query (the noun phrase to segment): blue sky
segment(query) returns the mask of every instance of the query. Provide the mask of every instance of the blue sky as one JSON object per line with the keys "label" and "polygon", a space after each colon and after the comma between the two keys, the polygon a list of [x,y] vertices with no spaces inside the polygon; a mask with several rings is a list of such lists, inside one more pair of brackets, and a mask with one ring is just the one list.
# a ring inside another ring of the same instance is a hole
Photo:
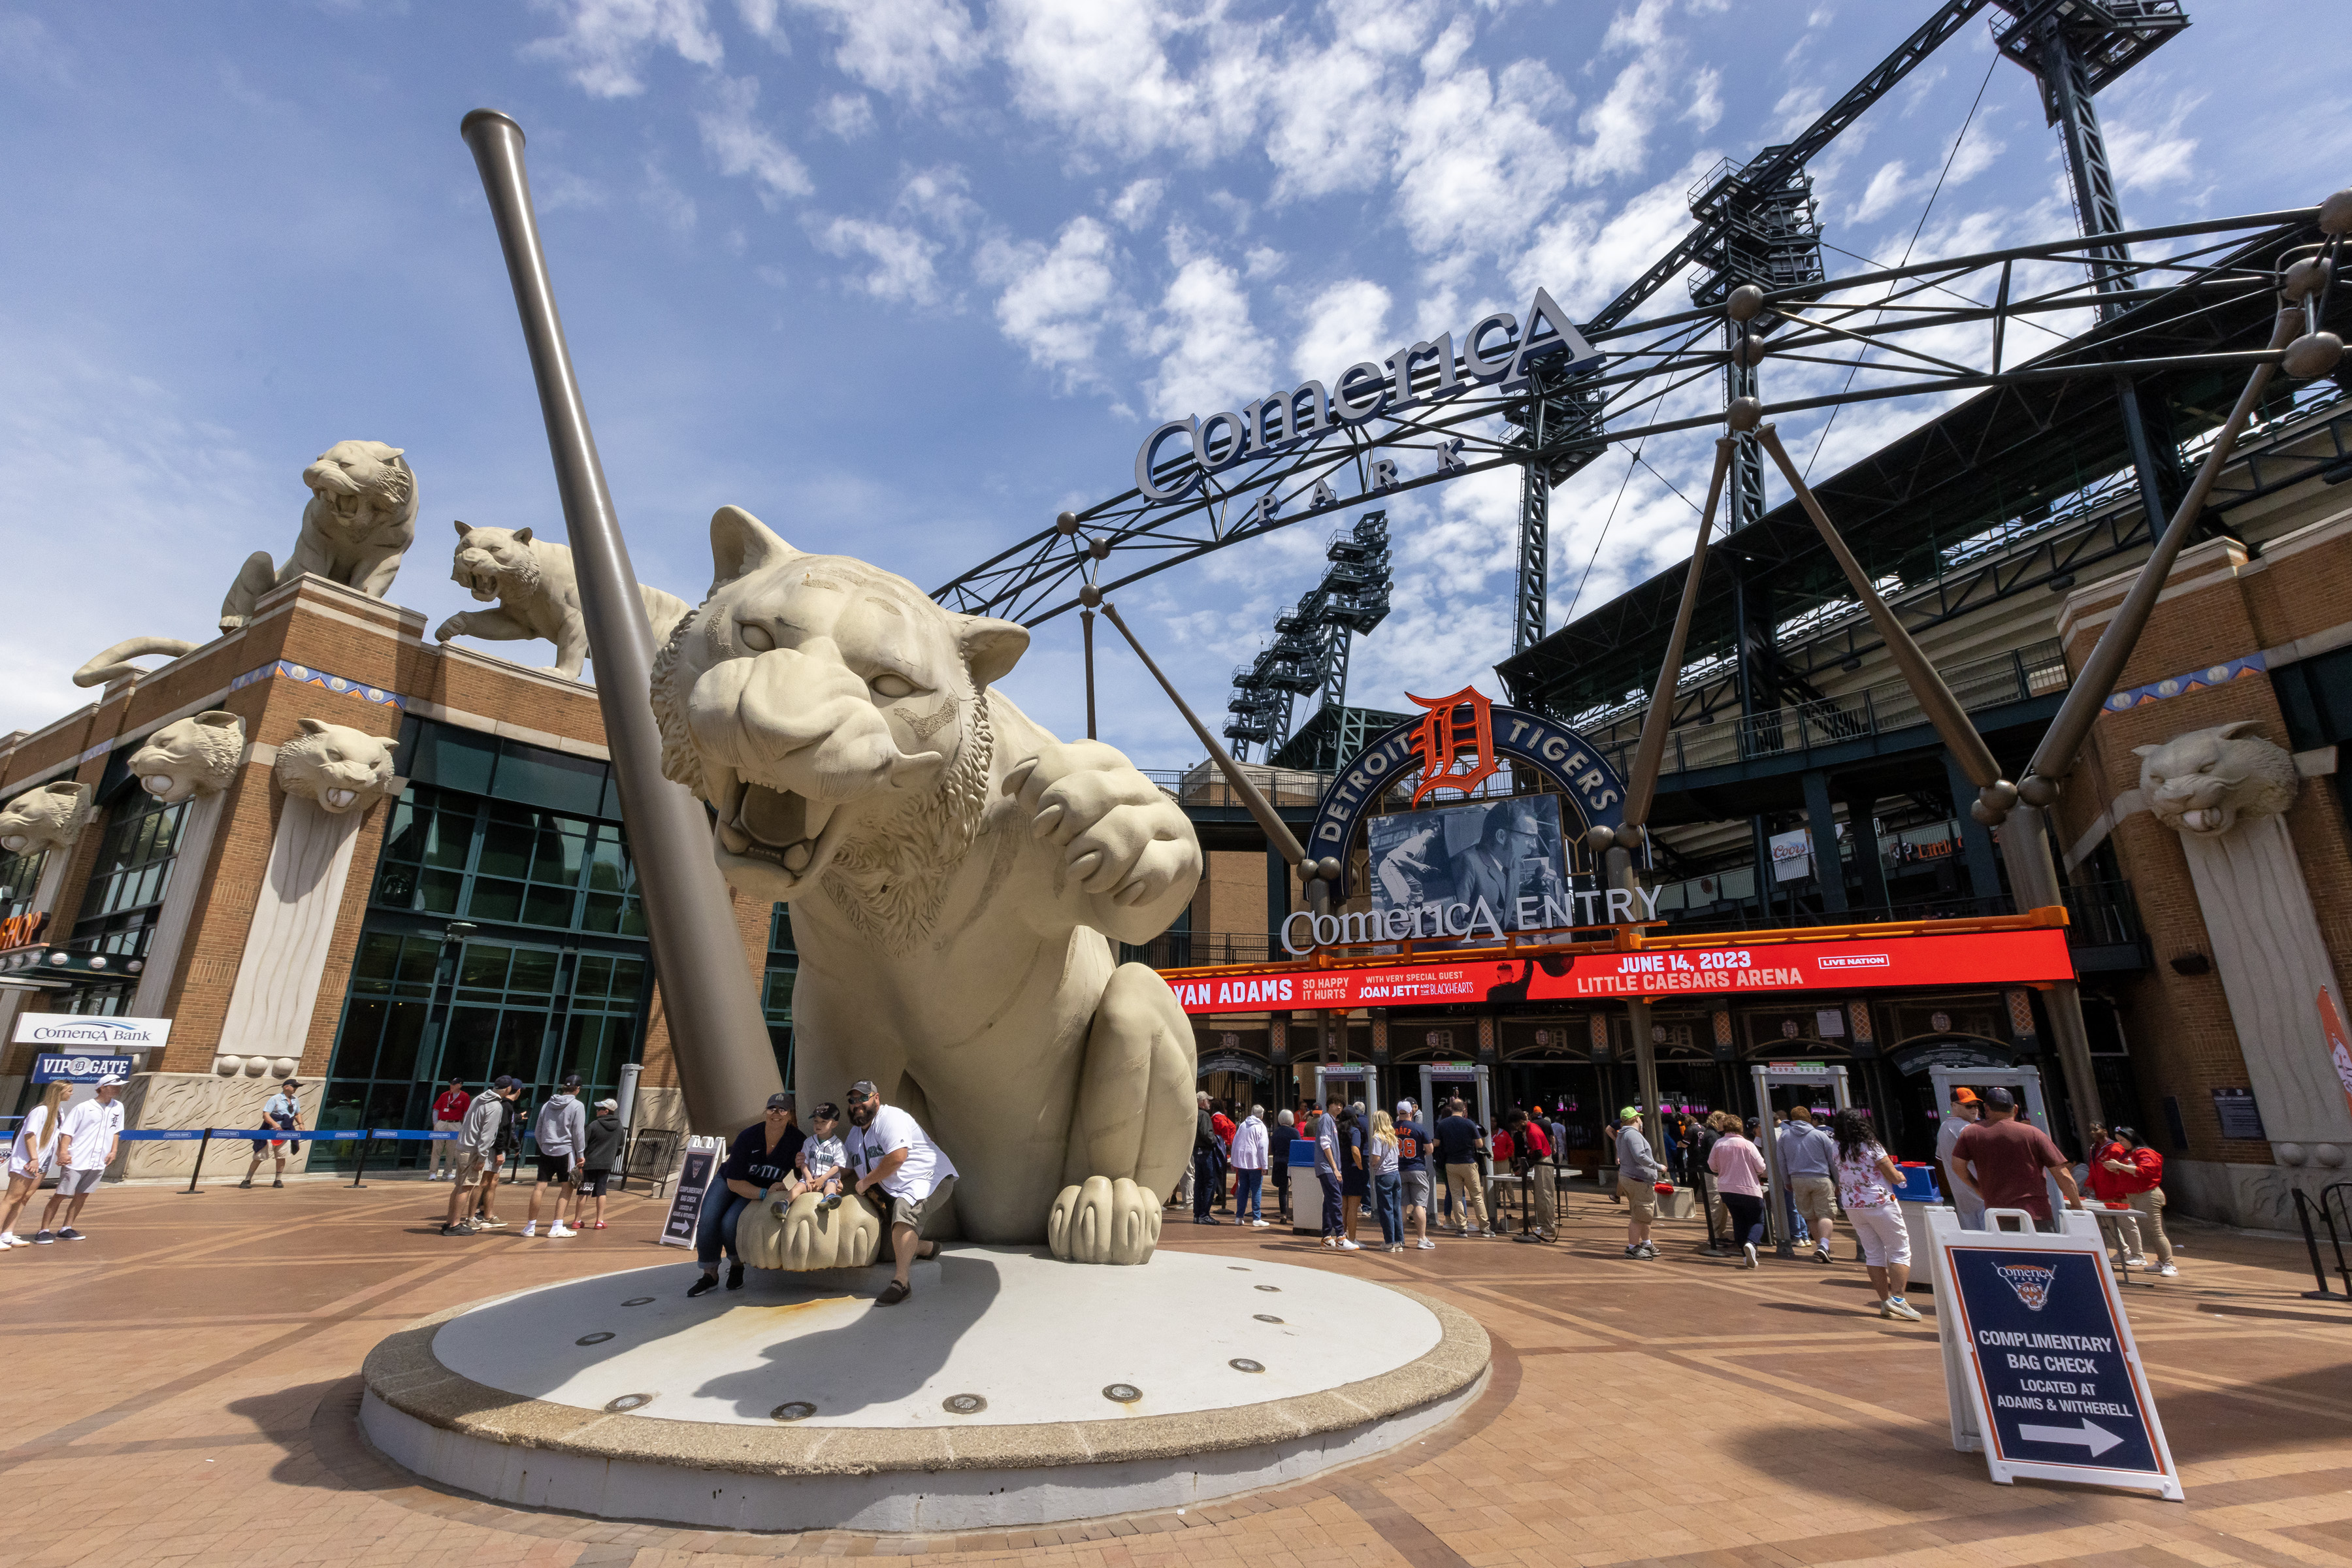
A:
{"label": "blue sky", "polygon": [[[1580,316],[1607,299],[1688,226],[1681,194],[1707,165],[1790,135],[1917,24],[1926,5],[1390,4],[1281,7],[1139,0],[566,0],[460,5],[215,3],[0,6],[0,130],[13,178],[0,257],[0,528],[16,567],[0,642],[0,729],[42,724],[82,702],[68,674],[100,647],[140,632],[205,639],[241,558],[291,548],[310,458],[346,437],[401,445],[420,477],[420,536],[392,597],[437,619],[470,603],[446,575],[451,521],[563,532],[510,297],[458,118],[488,104],[521,121],[555,279],[604,458],[641,576],[693,600],[709,576],[705,521],[719,503],[742,504],[802,547],[856,553],[932,587],[1077,505],[1126,489],[1142,431],[1526,302],[1539,283]],[[2130,221],[2149,224],[2316,202],[2352,169],[2330,49],[2281,47],[2309,29],[2307,7],[2204,0],[2192,29],[2101,99]],[[1921,258],[2072,232],[2061,161],[2024,72],[1994,58],[1979,21],[1812,164],[1830,241],[1863,257],[1899,257],[1948,159],[1951,168],[1916,244]],[[1397,611],[1357,653],[1353,700],[1384,707],[1479,679],[1505,651],[1517,485],[1496,475],[1421,491],[1391,507]],[[1198,707],[1221,713],[1230,673],[1319,573],[1328,519],[1163,574],[1122,600]],[[1660,479],[1604,458],[1555,503],[1554,626],[1617,505],[1584,607],[1687,554],[1691,510]],[[1120,649],[1103,656],[1106,736],[1147,765],[1181,766],[1199,750]],[[1048,625],[1006,689],[1063,734],[1083,730],[1074,620]],[[1821,459],[1829,472],[1927,411],[1884,403],[1840,420]],[[1683,489],[1704,484],[1703,441],[1649,454]],[[546,646],[486,645],[537,665]]]}

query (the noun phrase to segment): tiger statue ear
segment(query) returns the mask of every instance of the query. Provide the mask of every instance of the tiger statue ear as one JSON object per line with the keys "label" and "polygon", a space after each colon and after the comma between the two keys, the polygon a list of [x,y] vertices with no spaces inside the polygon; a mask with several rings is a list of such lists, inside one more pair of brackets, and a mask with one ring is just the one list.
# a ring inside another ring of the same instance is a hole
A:
{"label": "tiger statue ear", "polygon": [[715,510],[709,525],[714,573],[711,592],[800,552],[746,510],[730,504]]}

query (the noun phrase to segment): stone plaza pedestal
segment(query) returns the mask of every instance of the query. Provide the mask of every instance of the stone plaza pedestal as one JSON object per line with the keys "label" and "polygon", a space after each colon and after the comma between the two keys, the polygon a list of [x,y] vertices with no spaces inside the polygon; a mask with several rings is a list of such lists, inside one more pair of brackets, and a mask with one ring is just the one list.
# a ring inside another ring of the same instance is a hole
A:
{"label": "stone plaza pedestal", "polygon": [[1092,1267],[1055,1261],[1042,1249],[953,1247],[916,1269],[912,1299],[887,1308],[873,1301],[887,1268],[821,1279],[754,1269],[746,1290],[686,1299],[695,1270],[685,1261],[547,1287],[453,1310],[388,1337],[367,1358],[362,1423],[377,1447],[402,1466],[445,1485],[520,1505],[727,1530],[926,1531],[1050,1523],[1198,1502],[1303,1479],[1396,1447],[1454,1415],[1484,1386],[1490,1350],[1485,1331],[1453,1307],[1346,1275],[1214,1255],[1162,1251],[1142,1268]]}

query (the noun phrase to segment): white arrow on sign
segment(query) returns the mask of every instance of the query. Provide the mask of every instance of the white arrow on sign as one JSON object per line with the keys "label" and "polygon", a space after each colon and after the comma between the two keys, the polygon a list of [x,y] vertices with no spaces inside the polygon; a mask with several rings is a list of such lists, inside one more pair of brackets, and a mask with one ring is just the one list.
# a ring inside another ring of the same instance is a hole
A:
{"label": "white arrow on sign", "polygon": [[2089,1451],[2090,1457],[2095,1458],[2122,1444],[2124,1439],[2095,1425],[2086,1418],[2081,1418],[2078,1428],[2026,1424],[2021,1424],[2017,1430],[2021,1439],[2038,1442],[2084,1446]]}

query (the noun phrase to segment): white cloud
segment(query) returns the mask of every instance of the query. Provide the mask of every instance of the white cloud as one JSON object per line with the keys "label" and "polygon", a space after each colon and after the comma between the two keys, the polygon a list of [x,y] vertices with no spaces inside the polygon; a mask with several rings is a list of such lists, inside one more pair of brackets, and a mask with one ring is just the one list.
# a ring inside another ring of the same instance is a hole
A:
{"label": "white cloud", "polygon": [[1252,323],[1248,294],[1234,268],[1213,257],[1199,257],[1183,264],[1161,300],[1161,319],[1147,337],[1149,350],[1162,356],[1158,374],[1146,387],[1151,408],[1174,416],[1232,407],[1244,398],[1260,395],[1273,384],[1273,345]]}
{"label": "white cloud", "polygon": [[1852,214],[1854,222],[1869,222],[1889,211],[1912,188],[1906,180],[1906,168],[1904,160],[1894,160],[1884,164],[1875,172]]}
{"label": "white cloud", "polygon": [[1603,55],[1631,50],[1634,58],[1622,68],[1604,98],[1580,118],[1579,125],[1592,140],[1576,151],[1576,176],[1579,184],[1594,184],[1607,178],[1638,174],[1646,161],[1649,137],[1658,117],[1667,107],[1680,50],[1664,33],[1663,20],[1667,0],[1643,0],[1634,11],[1617,15],[1603,38]]}
{"label": "white cloud", "polygon": [[714,89],[715,107],[696,111],[702,140],[725,175],[751,177],[763,204],[773,209],[782,197],[806,195],[814,189],[804,164],[753,118],[761,91],[757,78],[719,78]]}
{"label": "white cloud", "polygon": [[1305,325],[1292,355],[1293,369],[1299,377],[1323,380],[1328,385],[1348,364],[1385,353],[1388,314],[1393,300],[1388,289],[1366,279],[1349,279],[1327,286],[1309,304],[1304,312]]}
{"label": "white cloud", "polygon": [[983,216],[982,207],[970,196],[970,182],[962,170],[950,164],[909,172],[904,179],[895,205],[898,212],[920,217],[960,244]]}
{"label": "white cloud", "polygon": [[856,140],[872,132],[876,121],[870,100],[861,92],[831,95],[821,102],[814,114],[818,127],[845,142]]}
{"label": "white cloud", "polygon": [[815,233],[816,243],[835,257],[866,256],[874,265],[845,279],[845,286],[880,300],[928,304],[935,303],[940,295],[933,259],[940,247],[912,229],[873,220],[843,216],[835,218]]}
{"label": "white cloud", "polygon": [[1702,136],[1721,121],[1724,110],[1720,91],[1720,71],[1709,65],[1693,75],[1686,89],[1689,99],[1688,106],[1678,118],[1691,122]]}
{"label": "white cloud", "polygon": [[[1264,26],[1237,21],[1213,6],[1196,18],[1181,17],[1149,0],[1000,0],[995,21],[1020,110],[1067,129],[1084,140],[1130,158],[1169,149],[1200,161],[1237,145],[1253,131],[1268,67],[1261,47]],[[1192,34],[1202,45],[1203,58],[1189,79],[1173,63],[1167,44],[1179,34]]]}
{"label": "white cloud", "polygon": [[1535,61],[1519,61],[1491,80],[1483,69],[1464,69],[1424,85],[1403,112],[1402,144],[1396,158],[1396,205],[1408,239],[1420,252],[1496,251],[1525,233],[1570,180],[1570,156],[1539,115],[1565,96],[1547,68]]}
{"label": "white cloud", "polygon": [[1388,172],[1405,97],[1391,70],[1423,47],[1435,8],[1425,1],[1337,14],[1339,35],[1328,47],[1300,47],[1284,59],[1267,87],[1271,122],[1265,132],[1265,151],[1277,172],[1272,199],[1279,203],[1372,186]]}
{"label": "white cloud", "polygon": [[791,0],[795,8],[820,17],[841,40],[834,58],[839,69],[867,88],[919,103],[954,78],[974,68],[983,57],[983,39],[960,0]]}
{"label": "white cloud", "polygon": [[642,72],[649,57],[660,48],[671,49],[691,63],[715,68],[724,57],[721,42],[710,26],[704,0],[532,0],[532,8],[562,18],[562,32],[525,46],[525,58],[552,61],[564,68],[573,83],[594,97],[612,98],[633,96],[645,90]]}
{"label": "white cloud", "polygon": [[1109,231],[1097,219],[1081,216],[1067,223],[1050,249],[1034,242],[1018,246],[997,242],[982,247],[977,268],[983,282],[1004,285],[994,310],[1002,332],[1024,350],[1033,364],[1055,373],[1065,388],[1100,382],[1095,367],[1099,335],[1108,320],[1124,313],[1114,268],[1116,253]]}
{"label": "white cloud", "polygon": [[2143,131],[2136,124],[2119,120],[2110,121],[2103,129],[2111,163],[2117,184],[2127,190],[2148,190],[2189,180],[2195,174],[2193,160],[2199,139],[2178,134],[2177,129],[2186,111],[2179,105],[2157,129]]}
{"label": "white cloud", "polygon": [[674,232],[682,235],[693,232],[698,221],[698,205],[672,181],[657,160],[648,155],[644,165],[646,179],[640,193],[640,201],[651,214]]}
{"label": "white cloud", "polygon": [[1148,222],[1158,206],[1164,193],[1164,181],[1154,178],[1140,178],[1127,185],[1111,203],[1108,211],[1113,220],[1131,230],[1139,229]]}
{"label": "white cloud", "polygon": [[1246,275],[1253,280],[1273,278],[1279,275],[1286,268],[1288,258],[1284,253],[1270,247],[1260,244],[1246,253],[1244,262]]}
{"label": "white cloud", "polygon": [[1525,295],[1539,285],[1549,289],[1566,310],[1581,319],[1599,309],[1677,241],[1693,226],[1685,204],[1685,189],[1719,157],[1712,150],[1701,150],[1681,170],[1633,197],[1604,218],[1604,205],[1596,199],[1562,208],[1509,268],[1514,285]]}

